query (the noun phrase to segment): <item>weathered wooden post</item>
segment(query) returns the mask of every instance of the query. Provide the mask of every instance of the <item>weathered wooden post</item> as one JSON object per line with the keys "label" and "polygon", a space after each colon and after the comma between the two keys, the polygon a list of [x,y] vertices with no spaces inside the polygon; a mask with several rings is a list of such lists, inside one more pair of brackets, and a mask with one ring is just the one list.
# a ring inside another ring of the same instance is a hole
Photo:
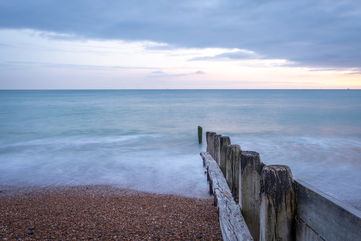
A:
{"label": "weathered wooden post", "polygon": [[240,160],[241,148],[238,144],[237,146],[239,146],[236,148],[232,164],[233,183],[233,187],[232,191],[234,199],[238,204],[239,202],[239,193],[241,185],[240,183],[241,179],[240,177],[241,175],[241,167]]}
{"label": "weathered wooden post", "polygon": [[240,146],[238,145],[228,145],[226,148],[226,179],[230,189],[235,199],[239,199],[236,198],[236,194],[238,198],[238,193],[237,194],[236,188],[238,185],[239,178],[235,177],[239,175],[239,172],[236,167],[237,166],[237,162],[239,167],[240,157]]}
{"label": "weathered wooden post", "polygon": [[207,149],[207,151],[214,159],[214,136],[217,134],[214,132],[206,132]]}
{"label": "weathered wooden post", "polygon": [[269,166],[264,166],[262,170],[261,181],[260,229],[259,240],[264,241],[289,241],[294,240],[294,229],[295,207],[295,196],[293,186],[293,180],[291,171],[288,166],[280,165],[271,165]]}
{"label": "weathered wooden post", "polygon": [[220,165],[220,141],[221,135],[217,135],[217,133],[214,137],[214,160],[218,163],[216,164]]}
{"label": "weathered wooden post", "polygon": [[221,136],[220,139],[220,163],[219,165],[222,172],[225,177],[226,175],[226,146],[230,145],[231,143],[230,137],[226,136]]}
{"label": "weathered wooden post", "polygon": [[260,205],[261,199],[260,201],[261,178],[262,170],[265,165],[261,162],[259,153],[251,151],[241,151],[241,186],[239,196],[239,201],[242,211],[242,213],[246,221],[254,240],[259,241],[259,231]]}
{"label": "weathered wooden post", "polygon": [[198,140],[199,144],[202,144],[202,132],[203,134],[202,127],[200,126],[198,126]]}

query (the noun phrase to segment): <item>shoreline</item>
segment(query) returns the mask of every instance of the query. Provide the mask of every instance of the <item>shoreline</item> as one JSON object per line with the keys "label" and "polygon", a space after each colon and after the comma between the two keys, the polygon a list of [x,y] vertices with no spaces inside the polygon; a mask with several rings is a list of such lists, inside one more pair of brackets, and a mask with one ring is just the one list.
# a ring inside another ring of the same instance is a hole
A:
{"label": "shoreline", "polygon": [[213,205],[213,199],[192,198],[173,195],[147,193],[124,189],[106,185],[91,186],[32,187],[26,188],[4,189],[4,186],[0,186],[0,240],[22,239],[31,240],[41,239],[46,240],[69,240],[73,239],[80,240],[84,239],[107,240],[129,240],[133,239],[140,240],[220,240],[221,236],[218,219],[217,210]]}

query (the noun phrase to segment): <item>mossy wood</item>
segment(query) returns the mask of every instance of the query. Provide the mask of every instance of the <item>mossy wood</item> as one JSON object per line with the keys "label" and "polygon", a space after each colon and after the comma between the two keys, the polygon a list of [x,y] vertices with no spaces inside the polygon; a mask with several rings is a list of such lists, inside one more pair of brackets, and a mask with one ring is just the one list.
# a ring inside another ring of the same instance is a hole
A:
{"label": "mossy wood", "polygon": [[199,144],[202,144],[202,135],[203,131],[201,126],[198,126],[198,140]]}

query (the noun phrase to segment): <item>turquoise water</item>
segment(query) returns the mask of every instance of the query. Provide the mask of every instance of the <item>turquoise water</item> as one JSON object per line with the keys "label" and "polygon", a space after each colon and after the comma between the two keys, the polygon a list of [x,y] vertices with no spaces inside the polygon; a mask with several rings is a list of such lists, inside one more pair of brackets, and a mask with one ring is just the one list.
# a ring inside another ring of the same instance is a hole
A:
{"label": "turquoise water", "polygon": [[197,145],[196,128],[199,124],[207,129],[231,136],[232,142],[240,144],[242,149],[259,151],[264,162],[290,165],[296,178],[301,179],[329,194],[357,206],[361,204],[361,91],[353,90],[163,90],[58,90],[56,91],[0,91],[0,184],[25,186],[30,185],[64,185],[109,184],[146,191],[202,197],[207,195],[207,186],[198,152],[206,147]]}

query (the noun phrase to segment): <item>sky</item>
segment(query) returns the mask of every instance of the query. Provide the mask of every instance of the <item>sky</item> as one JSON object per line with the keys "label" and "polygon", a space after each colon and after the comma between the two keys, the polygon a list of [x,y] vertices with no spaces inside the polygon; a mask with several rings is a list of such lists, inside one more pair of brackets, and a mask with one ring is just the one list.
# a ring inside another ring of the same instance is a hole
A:
{"label": "sky", "polygon": [[35,0],[0,0],[0,89],[346,89],[361,89],[361,0],[293,0],[202,0],[134,0],[130,1],[110,0]]}

